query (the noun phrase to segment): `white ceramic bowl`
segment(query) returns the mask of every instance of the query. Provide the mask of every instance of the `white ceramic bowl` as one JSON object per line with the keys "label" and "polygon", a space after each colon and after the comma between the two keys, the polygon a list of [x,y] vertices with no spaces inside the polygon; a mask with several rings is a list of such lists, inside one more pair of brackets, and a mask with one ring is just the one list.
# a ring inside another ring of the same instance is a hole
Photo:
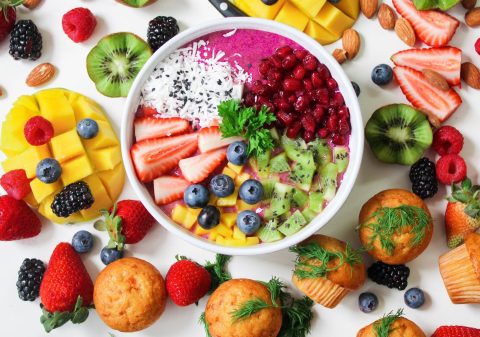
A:
{"label": "white ceramic bowl", "polygon": [[[144,205],[160,224],[175,235],[198,247],[214,252],[231,255],[254,255],[274,252],[292,246],[309,237],[328,223],[344,203],[352,189],[359,171],[363,154],[364,142],[363,123],[358,101],[350,81],[340,66],[333,58],[318,42],[301,32],[290,27],[273,21],[253,18],[230,18],[211,21],[186,30],[169,41],[152,56],[140,72],[132,86],[128,96],[121,126],[121,140],[122,154],[127,176],[134,190]],[[145,82],[153,71],[156,64],[178,48],[198,38],[213,32],[234,29],[255,29],[275,33],[287,37],[302,46],[314,55],[327,66],[333,76],[337,81],[346,103],[350,110],[352,131],[350,141],[350,162],[342,183],[335,197],[317,217],[296,234],[273,243],[263,243],[258,245],[246,247],[226,247],[197,236],[171,220],[155,203],[147,188],[137,179],[129,152],[133,142],[133,120],[139,101],[140,92]]]}

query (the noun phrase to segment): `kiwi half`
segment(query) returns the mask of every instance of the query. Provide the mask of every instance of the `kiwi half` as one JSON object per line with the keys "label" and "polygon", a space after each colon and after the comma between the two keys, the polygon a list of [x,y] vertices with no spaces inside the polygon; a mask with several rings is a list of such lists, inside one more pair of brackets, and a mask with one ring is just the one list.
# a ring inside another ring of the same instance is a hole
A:
{"label": "kiwi half", "polygon": [[126,97],[136,76],[152,54],[152,50],[144,40],[134,34],[122,32],[108,35],[101,39],[98,43],[89,53],[87,57],[87,67],[88,75],[95,84],[98,91],[106,96],[113,97]]}
{"label": "kiwi half", "polygon": [[432,129],[425,115],[412,107],[404,104],[393,104],[377,109],[367,123],[365,130],[366,138],[375,156],[381,161],[387,163],[394,163],[406,165],[411,165],[421,158],[425,150],[430,147],[433,138]]}
{"label": "kiwi half", "polygon": [[155,2],[157,0],[117,0],[117,2],[118,2],[131,7],[135,7],[137,8],[144,7],[151,4]]}

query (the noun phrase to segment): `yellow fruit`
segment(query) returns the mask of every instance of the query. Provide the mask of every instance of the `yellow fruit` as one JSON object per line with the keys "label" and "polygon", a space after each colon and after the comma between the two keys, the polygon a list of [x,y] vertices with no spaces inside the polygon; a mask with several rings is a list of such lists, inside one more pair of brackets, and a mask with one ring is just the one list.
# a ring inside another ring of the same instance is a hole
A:
{"label": "yellow fruit", "polygon": [[65,186],[75,182],[84,178],[94,173],[93,169],[87,156],[81,156],[61,164],[62,169],[61,180]]}
{"label": "yellow fruit", "polygon": [[243,169],[243,166],[232,164],[230,161],[227,165],[230,169],[234,171],[237,175],[241,173],[242,173]]}
{"label": "yellow fruit", "polygon": [[273,5],[268,5],[264,4],[261,0],[235,0],[234,2],[236,6],[249,16],[253,16],[260,17],[268,19],[272,19],[275,17],[286,1],[287,0],[280,0]]}
{"label": "yellow fruit", "polygon": [[88,185],[91,192],[95,199],[94,204],[89,208],[85,210],[81,210],[80,212],[84,218],[88,219],[95,218],[100,216],[100,210],[109,209],[113,205],[113,201],[110,198],[103,184],[97,175],[90,175],[81,180],[85,181]]}
{"label": "yellow fruit", "polygon": [[40,112],[39,107],[37,101],[33,96],[23,95],[24,96],[20,96],[14,104],[14,106],[21,107],[23,107],[35,113],[35,114],[39,114]]}
{"label": "yellow fruit", "polygon": [[236,205],[238,213],[244,210],[255,210],[257,207],[258,209],[259,204],[257,204],[251,205],[246,203],[242,200],[238,200]]}
{"label": "yellow fruit", "polygon": [[246,240],[246,236],[236,225],[233,229],[233,239]]}
{"label": "yellow fruit", "polygon": [[53,222],[58,224],[75,223],[85,221],[80,212],[75,213],[70,216],[66,218],[57,217],[53,212],[51,208],[51,205],[54,199],[55,194],[52,194],[44,200],[38,207],[39,213]]}
{"label": "yellow fruit", "polygon": [[222,172],[223,174],[228,176],[232,178],[234,180],[237,175],[237,173],[230,168],[229,167],[225,167],[223,171]]}
{"label": "yellow fruit", "polygon": [[217,203],[216,201],[217,206],[224,207],[231,206],[235,206],[237,201],[238,195],[238,187],[230,196],[223,198],[218,198]]}
{"label": "yellow fruit", "polygon": [[219,225],[212,229],[212,232],[215,232],[220,235],[226,238],[232,237],[233,233],[232,229],[220,223]]}
{"label": "yellow fruit", "polygon": [[81,140],[77,133],[76,129],[72,129],[51,139],[50,144],[53,156],[58,162],[63,163],[71,159],[76,158],[80,156],[85,155],[85,150]]}
{"label": "yellow fruit", "polygon": [[237,214],[235,213],[223,213],[221,216],[221,222],[230,228],[232,228],[236,222]]}
{"label": "yellow fruit", "polygon": [[99,177],[106,189],[112,201],[118,199],[123,189],[125,178],[125,171],[123,165],[123,163],[119,163],[114,169],[100,172],[97,173]]}
{"label": "yellow fruit", "polygon": [[351,18],[355,20],[358,18],[360,11],[360,7],[359,0],[343,0],[333,5],[339,9]]}
{"label": "yellow fruit", "polygon": [[242,183],[251,178],[249,174],[247,173],[243,173],[241,174],[240,174],[236,177],[235,182],[236,186],[238,186],[239,187]]}
{"label": "yellow fruit", "polygon": [[319,42],[324,45],[329,44],[334,42],[340,38],[341,37],[330,32],[326,29],[317,23],[313,21],[310,21],[305,30],[305,33],[315,39]]}
{"label": "yellow fruit", "polygon": [[198,216],[201,211],[201,209],[192,209],[182,205],[178,204],[173,208],[171,216],[172,220],[180,224],[184,227],[188,229],[191,229],[196,222]]}
{"label": "yellow fruit", "polygon": [[275,18],[275,22],[276,21],[286,24],[295,28],[301,31],[303,31],[307,25],[309,21],[309,17],[307,15],[303,14],[301,10],[300,10],[291,3],[287,1],[278,14]]}
{"label": "yellow fruit", "polygon": [[[108,122],[105,117],[102,110],[98,104],[88,98],[84,96],[75,96],[76,99],[72,101],[72,106],[74,111],[75,117],[77,121],[87,118],[93,119],[97,121],[101,120]],[[71,94],[70,99],[73,98]]]}
{"label": "yellow fruit", "polygon": [[313,20],[324,27],[330,32],[335,35],[341,36],[345,30],[349,28],[354,24],[354,20],[345,14],[340,10],[334,6],[330,2],[326,2],[319,14]]}
{"label": "yellow fruit", "polygon": [[59,89],[51,89],[38,92],[35,96],[42,116],[43,117],[51,122],[53,126],[56,135],[58,135],[76,128],[76,122],[73,109],[65,94],[65,90]]}
{"label": "yellow fruit", "polygon": [[111,126],[108,122],[104,121],[97,121],[99,128],[99,133],[94,138],[90,139],[82,139],[84,145],[87,149],[94,150],[115,146],[118,146],[118,141],[116,135]]}
{"label": "yellow fruit", "polygon": [[255,245],[260,243],[260,241],[258,237],[254,236],[255,237],[247,237],[246,240],[247,245]]}
{"label": "yellow fruit", "polygon": [[122,161],[120,149],[117,147],[104,148],[104,149],[88,151],[88,156],[92,162],[93,166],[96,171],[100,171],[111,170],[117,166]]}
{"label": "yellow fruit", "polygon": [[[47,158],[51,156],[49,150],[48,145],[45,144],[40,146],[31,146],[21,153],[19,155],[8,158],[1,164],[5,172],[17,169],[24,169],[28,178],[31,179],[36,176],[36,168],[38,163],[43,159]],[[3,131],[8,133],[7,129]]]}
{"label": "yellow fruit", "polygon": [[49,184],[44,183],[37,178],[34,178],[30,183],[30,185],[34,199],[37,204],[40,203],[47,197],[59,190],[60,190],[62,185],[59,181]]}
{"label": "yellow fruit", "polygon": [[319,12],[323,6],[325,4],[326,0],[290,0],[295,6],[308,16],[311,17],[315,17]]}
{"label": "yellow fruit", "polygon": [[196,224],[195,228],[194,229],[194,233],[199,236],[203,236],[208,234],[212,231],[210,230],[208,230],[201,227],[200,225]]}

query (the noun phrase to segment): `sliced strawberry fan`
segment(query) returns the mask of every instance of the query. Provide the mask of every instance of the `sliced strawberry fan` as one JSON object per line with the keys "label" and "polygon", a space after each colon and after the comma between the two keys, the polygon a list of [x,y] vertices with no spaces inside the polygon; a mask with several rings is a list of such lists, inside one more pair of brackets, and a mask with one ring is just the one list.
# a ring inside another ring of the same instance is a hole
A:
{"label": "sliced strawberry fan", "polygon": [[204,180],[225,160],[226,156],[226,148],[219,149],[181,160],[179,164],[180,169],[185,179],[192,183],[198,183]]}
{"label": "sliced strawberry fan", "polygon": [[134,122],[135,136],[137,142],[142,140],[155,138],[166,137],[185,133],[191,130],[190,125],[188,121],[182,118],[157,118],[149,116],[137,118]]}
{"label": "sliced strawberry fan", "polygon": [[174,176],[163,176],[154,180],[154,191],[155,201],[157,205],[165,205],[183,198],[185,189],[191,184],[188,181],[182,178]]}
{"label": "sliced strawberry fan", "polygon": [[232,143],[236,141],[240,141],[245,139],[238,137],[233,137],[223,138],[218,126],[212,126],[210,127],[202,128],[199,133],[198,145],[200,152],[204,153],[213,150],[227,146]]}

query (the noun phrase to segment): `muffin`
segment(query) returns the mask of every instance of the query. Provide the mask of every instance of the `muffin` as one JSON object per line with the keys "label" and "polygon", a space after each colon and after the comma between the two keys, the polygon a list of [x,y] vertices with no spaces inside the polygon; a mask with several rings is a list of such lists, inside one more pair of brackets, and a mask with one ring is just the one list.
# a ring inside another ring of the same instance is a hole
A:
{"label": "muffin", "polygon": [[387,264],[395,265],[404,264],[413,260],[417,257],[426,249],[430,242],[433,234],[433,222],[429,209],[420,197],[409,191],[401,189],[390,189],[377,194],[365,203],[360,211],[358,231],[361,243],[372,257]]}
{"label": "muffin", "polygon": [[205,318],[207,326],[212,337],[240,337],[244,336],[255,337],[276,337],[278,334],[282,325],[282,312],[279,307],[263,309],[253,314],[247,318],[235,320],[231,314],[245,303],[251,300],[259,299],[264,301],[268,304],[272,304],[271,295],[267,287],[261,283],[257,281],[246,279],[235,279],[226,282],[219,286],[211,296],[207,303],[205,313]]}
{"label": "muffin", "polygon": [[[366,275],[365,266],[359,252],[346,243],[337,239],[322,235],[314,235],[299,245],[292,247],[291,251],[296,252],[298,255],[292,280],[296,287],[312,300],[328,308],[334,308],[349,293],[361,287],[366,279]],[[313,255],[322,257],[322,259],[316,257],[310,258]]]}
{"label": "muffin", "polygon": [[141,259],[129,257],[118,260],[108,265],[99,275],[96,280],[94,288],[94,302],[96,310],[101,319],[111,328],[123,332],[133,332],[142,330],[150,326],[160,317],[164,310],[166,302],[166,293],[164,279],[158,270],[151,264]]}
{"label": "muffin", "polygon": [[439,259],[440,271],[449,296],[452,302],[457,304],[468,303],[480,303],[480,234],[472,233],[465,238],[465,243],[443,255]]}
{"label": "muffin", "polygon": [[425,333],[413,322],[401,316],[402,314],[401,310],[395,314],[390,314],[361,329],[357,334],[357,337],[380,337],[378,336],[387,337],[426,337]]}

